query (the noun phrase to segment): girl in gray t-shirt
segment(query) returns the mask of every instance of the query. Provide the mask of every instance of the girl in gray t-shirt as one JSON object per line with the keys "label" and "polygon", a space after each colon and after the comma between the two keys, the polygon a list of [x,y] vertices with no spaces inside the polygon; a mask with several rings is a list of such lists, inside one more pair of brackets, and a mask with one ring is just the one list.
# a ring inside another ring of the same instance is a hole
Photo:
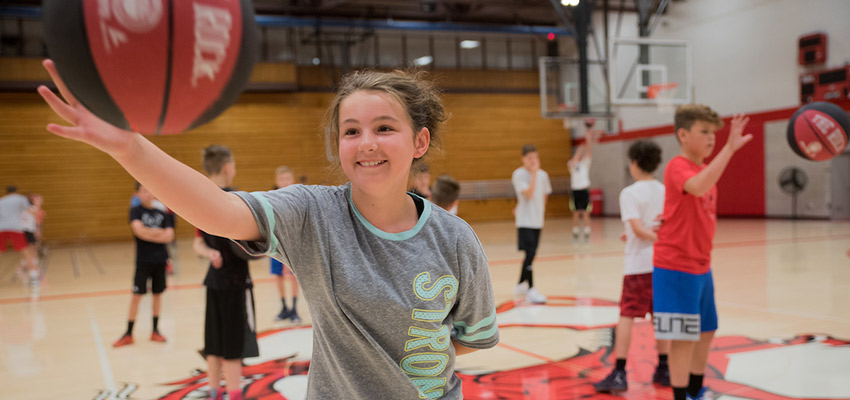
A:
{"label": "girl in gray t-shirt", "polygon": [[464,221],[405,191],[411,166],[439,143],[439,127],[446,117],[440,98],[429,82],[409,73],[355,72],[345,78],[326,115],[327,156],[344,172],[350,183],[337,187],[296,185],[264,193],[224,192],[198,172],[167,155],[140,134],[114,128],[89,112],[72,97],[49,60],[44,63],[67,103],[43,86],[38,91],[56,113],[74,126],[47,125],[50,132],[84,142],[109,154],[172,210],[206,233],[236,239],[253,254],[268,254],[290,265],[303,287],[313,319],[313,360],[309,370],[308,399],[462,398],[461,381],[454,373],[455,356],[496,345],[499,337],[486,255],[474,232]]}

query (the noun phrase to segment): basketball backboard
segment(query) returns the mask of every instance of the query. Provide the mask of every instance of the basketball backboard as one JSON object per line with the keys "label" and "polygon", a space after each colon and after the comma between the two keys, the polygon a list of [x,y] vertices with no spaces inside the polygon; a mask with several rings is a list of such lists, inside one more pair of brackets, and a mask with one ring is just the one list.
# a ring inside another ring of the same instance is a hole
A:
{"label": "basketball backboard", "polygon": [[685,41],[659,40],[640,38],[619,38],[611,42],[609,67],[611,99],[612,105],[654,105],[658,106],[686,104],[692,102],[692,63],[690,44]]}
{"label": "basketball backboard", "polygon": [[558,57],[541,57],[539,63],[540,77],[541,112],[542,118],[573,118],[589,116],[598,117],[608,117],[613,114],[608,101],[608,86],[604,63],[596,60],[588,61],[587,72],[588,92],[588,110],[581,110],[581,88],[579,66],[579,60],[574,58]]}

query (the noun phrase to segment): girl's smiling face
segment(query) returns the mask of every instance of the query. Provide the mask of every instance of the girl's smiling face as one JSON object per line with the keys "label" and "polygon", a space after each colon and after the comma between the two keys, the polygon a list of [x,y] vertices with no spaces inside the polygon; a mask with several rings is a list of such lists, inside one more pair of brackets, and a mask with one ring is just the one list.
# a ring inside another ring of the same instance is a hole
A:
{"label": "girl's smiling face", "polygon": [[362,90],[353,93],[341,102],[339,110],[339,157],[342,169],[352,184],[352,188],[377,196],[396,191],[402,193],[406,190],[410,169],[413,159],[423,156],[427,151],[430,140],[430,135],[426,127],[414,133],[410,118],[405,109],[393,96],[381,91],[366,91]]}

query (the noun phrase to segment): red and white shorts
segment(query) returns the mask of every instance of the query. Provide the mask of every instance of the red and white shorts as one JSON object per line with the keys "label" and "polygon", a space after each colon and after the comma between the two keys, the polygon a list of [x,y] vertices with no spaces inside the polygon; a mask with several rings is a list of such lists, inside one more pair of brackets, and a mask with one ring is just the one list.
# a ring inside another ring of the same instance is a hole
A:
{"label": "red and white shorts", "polygon": [[624,275],[620,306],[620,316],[625,317],[642,318],[653,311],[652,282],[652,273],[644,273],[646,274]]}
{"label": "red and white shorts", "polygon": [[27,240],[24,233],[16,231],[0,231],[0,253],[4,252],[7,248],[7,247],[10,242],[15,251],[20,251],[24,249],[28,246]]}

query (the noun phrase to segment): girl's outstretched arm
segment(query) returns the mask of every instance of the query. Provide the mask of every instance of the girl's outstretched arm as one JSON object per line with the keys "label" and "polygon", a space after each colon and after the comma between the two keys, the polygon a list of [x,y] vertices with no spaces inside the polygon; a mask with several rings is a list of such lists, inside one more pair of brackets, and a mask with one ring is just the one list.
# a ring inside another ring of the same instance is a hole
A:
{"label": "girl's outstretched arm", "polygon": [[45,86],[39,86],[38,92],[59,117],[68,122],[71,126],[48,124],[47,130],[59,136],[86,143],[110,155],[129,173],[168,207],[196,227],[212,235],[244,240],[257,240],[262,239],[249,207],[234,194],[225,192],[202,174],[165,153],[139,133],[122,130],[107,123],[90,112],[75,99],[60,78],[52,60],[45,60],[43,64],[65,100],[61,99]]}

